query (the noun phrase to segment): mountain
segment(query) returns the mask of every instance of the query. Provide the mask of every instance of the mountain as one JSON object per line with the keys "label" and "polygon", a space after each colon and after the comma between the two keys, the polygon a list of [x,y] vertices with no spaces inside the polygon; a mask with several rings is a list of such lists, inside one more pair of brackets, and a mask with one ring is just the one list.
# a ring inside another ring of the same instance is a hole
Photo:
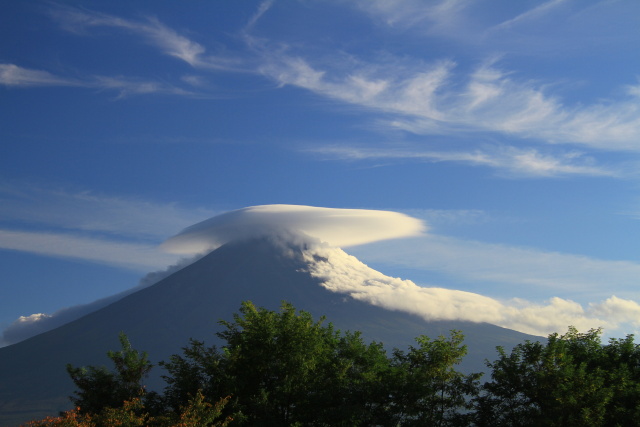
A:
{"label": "mountain", "polygon": [[[327,268],[326,251],[343,251],[325,248],[323,252],[315,252],[305,244],[263,238],[226,244],[190,265],[149,287],[141,290],[68,324],[7,347],[0,348],[0,425],[5,426],[56,413],[70,408],[68,397],[75,388],[65,372],[66,364],[111,366],[105,354],[107,350],[119,348],[118,335],[121,330],[128,335],[134,348],[148,352],[153,363],[163,360],[176,353],[193,338],[216,344],[215,332],[219,330],[218,319],[231,319],[243,300],[251,300],[257,305],[276,310],[284,299],[298,308],[308,311],[316,318],[324,314],[339,330],[361,330],[366,340],[383,341],[388,348],[408,346],[420,333],[435,337],[456,328],[464,332],[469,350],[464,369],[468,371],[484,370],[484,359],[495,360],[495,347],[499,345],[509,348],[526,339],[540,339],[489,324],[454,321],[426,321],[422,318],[405,312],[388,310],[353,298],[347,294],[327,289],[324,279],[313,273],[320,263]],[[362,274],[383,275],[344,255],[346,266]],[[155,368],[155,376],[149,383],[150,388],[159,387],[160,368]]]}

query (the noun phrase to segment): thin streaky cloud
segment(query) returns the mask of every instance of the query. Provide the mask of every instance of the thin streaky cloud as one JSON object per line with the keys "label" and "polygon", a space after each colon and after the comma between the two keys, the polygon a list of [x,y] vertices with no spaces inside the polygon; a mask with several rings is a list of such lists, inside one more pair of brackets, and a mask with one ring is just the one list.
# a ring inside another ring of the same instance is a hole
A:
{"label": "thin streaky cloud", "polygon": [[244,29],[245,32],[251,30],[265,13],[273,6],[274,0],[266,0],[261,2],[257,10],[254,14],[249,20]]}
{"label": "thin streaky cloud", "polygon": [[142,81],[138,80],[103,76],[95,78],[95,87],[100,89],[109,90],[114,90],[119,92],[118,98],[122,98],[132,95],[161,94],[187,96],[195,96],[194,92],[189,91],[170,85],[164,83],[149,81]]}
{"label": "thin streaky cloud", "polygon": [[380,19],[386,24],[393,27],[414,27],[423,22],[427,21],[432,25],[428,25],[429,31],[439,30],[443,27],[447,27],[458,20],[461,12],[471,3],[467,0],[444,0],[428,3],[418,0],[404,0],[391,2],[384,0],[360,0],[355,3],[359,9],[368,14],[376,17]]}
{"label": "thin streaky cloud", "polygon": [[60,25],[65,30],[78,34],[83,34],[88,28],[97,27],[113,27],[122,29],[145,36],[148,41],[161,48],[168,54],[176,57],[192,65],[198,62],[199,55],[206,51],[204,47],[178,34],[164,25],[154,18],[150,18],[145,22],[138,22],[103,13],[66,6],[58,5],[51,9],[51,15]]}
{"label": "thin streaky cloud", "polygon": [[166,83],[121,77],[92,76],[84,79],[73,79],[54,75],[46,71],[29,69],[13,64],[0,64],[0,85],[22,88],[48,86],[54,87],[58,86],[71,86],[102,90],[112,90],[118,92],[118,98],[123,98],[132,95],[161,94],[188,96],[195,96],[195,93]]}
{"label": "thin streaky cloud", "polygon": [[567,3],[567,0],[551,0],[547,2],[537,6],[520,14],[489,29],[489,31],[500,30],[513,27],[523,22],[537,19],[551,12],[554,8]]}
{"label": "thin streaky cloud", "polygon": [[77,259],[143,272],[160,269],[176,262],[177,257],[160,251],[155,245],[147,245],[111,240],[85,237],[61,233],[43,232],[31,232],[0,229],[0,249],[18,251],[47,256]]}
{"label": "thin streaky cloud", "polygon": [[513,177],[553,177],[575,175],[602,177],[606,176],[617,177],[619,173],[605,168],[594,166],[594,160],[578,152],[570,152],[557,155],[544,154],[533,148],[497,147],[490,149],[475,149],[471,151],[431,151],[416,149],[353,147],[342,145],[332,145],[311,148],[304,151],[324,155],[334,159],[343,160],[392,159],[414,160],[430,162],[449,162],[462,163],[474,166],[491,167]]}
{"label": "thin streaky cloud", "polygon": [[180,34],[162,23],[156,17],[150,17],[143,21],[134,21],[103,13],[70,7],[57,7],[52,10],[52,16],[64,29],[77,34],[82,34],[90,28],[95,27],[108,27],[122,29],[141,36],[150,44],[158,48],[165,54],[183,61],[195,68],[226,70],[238,69],[242,61],[237,58],[211,55],[207,53],[204,46]]}
{"label": "thin streaky cloud", "polygon": [[[539,40],[545,40],[544,52],[548,53],[550,49],[573,50],[584,48],[584,38],[599,34],[611,35],[610,30],[600,23],[585,11],[597,7],[612,9],[612,3],[625,3],[612,1],[579,2],[564,0],[548,0],[531,6],[523,2],[513,2],[514,10],[488,15],[485,10],[496,7],[491,1],[450,0],[427,2],[416,0],[387,1],[383,0],[361,0],[344,3],[353,5],[376,21],[380,21],[392,28],[404,30],[409,28],[416,35],[441,37],[491,53],[507,51],[520,54],[526,50],[528,55],[540,49]],[[513,37],[505,37],[503,31],[527,26],[533,23],[538,30],[534,38],[520,33],[515,44]],[[556,19],[562,20],[552,24],[555,28],[546,34],[538,29]],[[570,26],[568,20],[580,21],[579,28],[558,28]],[[568,31],[581,31],[573,37],[561,37]],[[499,18],[493,21],[491,15]],[[530,49],[524,48],[523,41]],[[620,31],[616,31],[616,36],[620,36]]]}
{"label": "thin streaky cloud", "polygon": [[206,50],[202,45],[180,35],[171,29],[167,27],[155,18],[149,18],[149,25],[138,25],[134,24],[128,28],[138,31],[146,36],[155,44],[163,49],[167,55],[173,56],[184,61],[193,66],[201,65],[201,56]]}
{"label": "thin streaky cloud", "polygon": [[68,230],[104,233],[122,237],[155,241],[160,241],[188,226],[216,214],[212,210],[184,208],[172,203],[163,204],[140,199],[109,196],[83,191],[72,192],[62,189],[56,189],[24,184],[0,184],[0,220],[22,224],[32,223]]}
{"label": "thin streaky cloud", "polygon": [[25,87],[34,86],[86,86],[86,82],[56,76],[46,71],[29,69],[12,64],[0,64],[0,84],[7,86]]}
{"label": "thin streaky cloud", "polygon": [[446,226],[473,225],[486,223],[496,221],[508,221],[508,218],[503,217],[497,218],[489,213],[479,209],[409,209],[402,211],[411,216],[425,220],[434,230],[441,226]]}

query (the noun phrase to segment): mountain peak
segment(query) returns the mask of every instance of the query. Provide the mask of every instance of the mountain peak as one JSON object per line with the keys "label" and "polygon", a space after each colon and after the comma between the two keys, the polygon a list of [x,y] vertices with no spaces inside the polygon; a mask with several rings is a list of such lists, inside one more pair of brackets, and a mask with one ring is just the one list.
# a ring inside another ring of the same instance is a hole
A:
{"label": "mountain peak", "polygon": [[[232,319],[243,301],[249,300],[258,306],[276,311],[284,300],[318,318],[324,315],[340,330],[361,331],[365,340],[383,342],[388,348],[408,346],[417,335],[439,336],[455,328],[464,332],[469,350],[467,371],[483,370],[483,359],[495,357],[495,345],[509,346],[533,337],[488,324],[449,320],[443,321],[431,320],[422,307],[433,310],[432,319],[446,319],[440,299],[410,282],[388,277],[370,268],[340,249],[305,239],[299,241],[272,235],[229,242],[189,265],[154,284],[74,321],[0,350],[0,425],[8,425],[46,416],[69,408],[68,396],[73,392],[73,386],[64,369],[67,363],[77,366],[108,364],[105,351],[118,348],[118,333],[125,332],[136,349],[147,351],[154,364],[180,352],[191,338],[219,345],[216,333],[221,327],[217,321]],[[159,388],[161,371],[157,368],[149,384],[150,388]]]}

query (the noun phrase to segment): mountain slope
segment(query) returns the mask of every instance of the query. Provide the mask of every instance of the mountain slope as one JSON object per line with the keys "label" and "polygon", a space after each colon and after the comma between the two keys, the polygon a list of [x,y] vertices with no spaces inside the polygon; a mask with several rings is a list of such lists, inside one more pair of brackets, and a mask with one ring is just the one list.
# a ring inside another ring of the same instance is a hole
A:
{"label": "mountain slope", "polygon": [[[219,330],[218,319],[231,319],[243,300],[251,300],[257,305],[276,310],[284,299],[296,307],[310,312],[316,317],[324,315],[340,330],[362,330],[365,339],[385,342],[388,347],[406,347],[418,335],[438,336],[454,329],[462,330],[470,349],[465,369],[482,371],[484,358],[495,359],[495,345],[511,347],[517,343],[533,337],[488,324],[446,321],[428,322],[417,316],[398,311],[390,311],[327,289],[318,275],[311,272],[327,259],[308,251],[304,257],[302,247],[264,238],[225,245],[192,264],[155,284],[71,323],[0,350],[0,425],[7,425],[69,409],[68,395],[72,394],[73,386],[65,371],[65,365],[109,364],[105,354],[108,349],[119,349],[117,337],[120,331],[125,331],[136,349],[148,351],[152,362],[158,362],[175,353],[192,338],[200,339],[212,344],[216,342],[215,331]],[[158,385],[157,376],[162,372],[155,368],[156,379],[150,386]]]}

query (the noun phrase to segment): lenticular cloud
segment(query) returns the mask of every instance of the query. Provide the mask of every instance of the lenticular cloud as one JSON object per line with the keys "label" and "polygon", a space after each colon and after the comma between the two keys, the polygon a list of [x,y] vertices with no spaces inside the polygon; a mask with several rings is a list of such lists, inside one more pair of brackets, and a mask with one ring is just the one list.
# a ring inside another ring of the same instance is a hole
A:
{"label": "lenticular cloud", "polygon": [[240,240],[269,235],[281,235],[300,234],[312,237],[334,246],[345,247],[358,245],[376,241],[420,235],[426,228],[422,221],[397,212],[354,209],[343,209],[290,205],[264,205],[250,207],[225,213],[199,223],[187,228],[164,243],[163,247],[170,252],[185,254],[198,253],[213,249],[231,241]]}

